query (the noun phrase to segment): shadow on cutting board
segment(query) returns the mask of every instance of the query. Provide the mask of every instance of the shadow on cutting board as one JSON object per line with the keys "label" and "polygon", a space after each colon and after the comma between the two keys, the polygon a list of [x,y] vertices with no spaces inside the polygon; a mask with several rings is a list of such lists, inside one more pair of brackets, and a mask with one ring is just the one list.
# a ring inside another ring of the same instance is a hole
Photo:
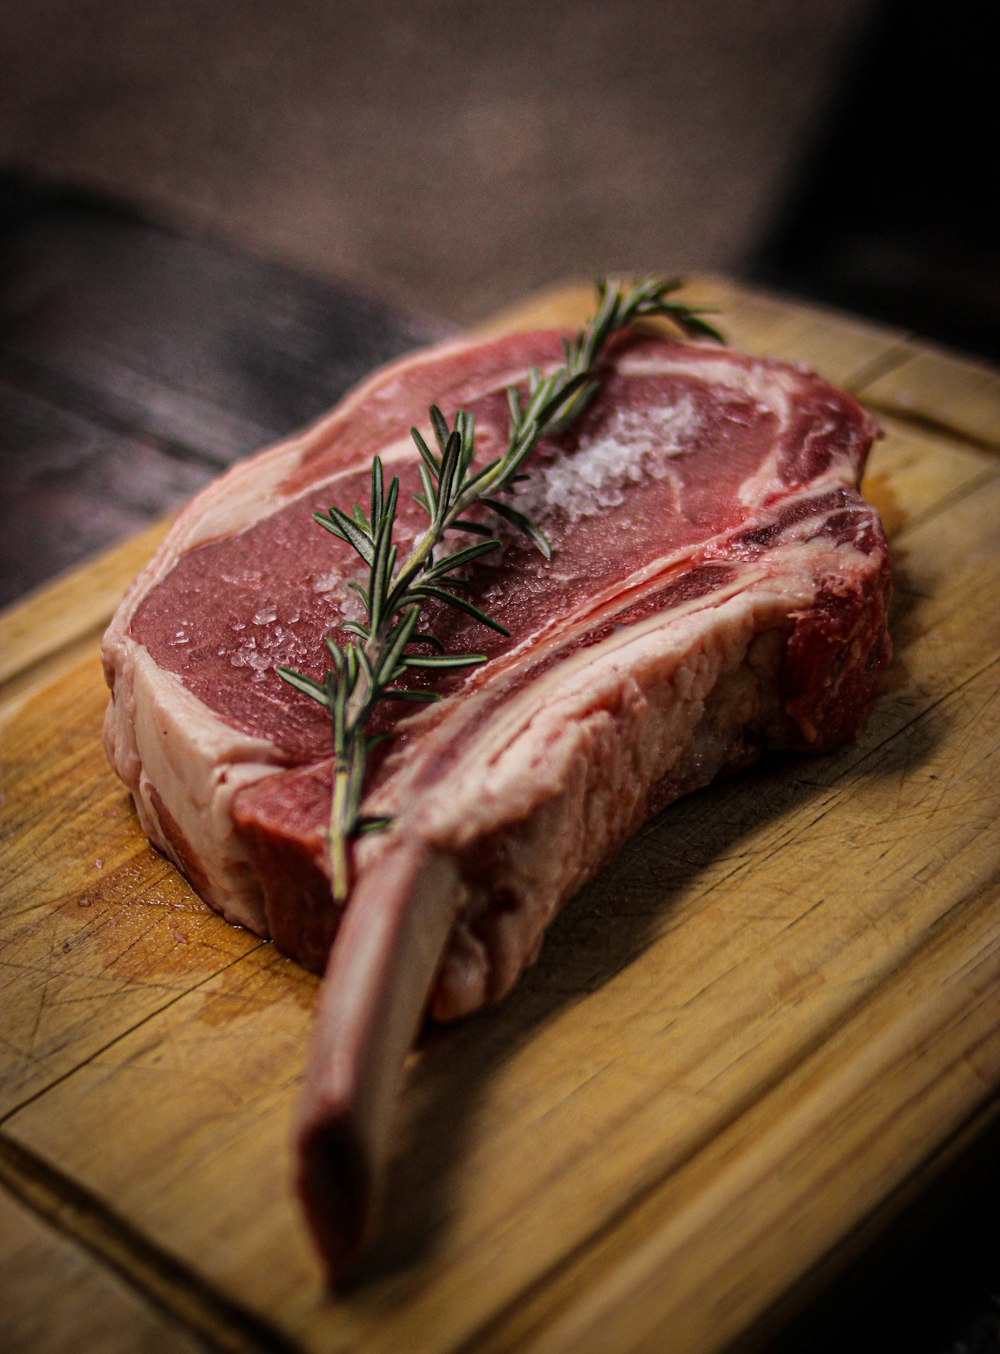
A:
{"label": "shadow on cutting board", "polygon": [[[941,730],[940,718],[933,716],[881,743],[864,734],[860,743],[819,758],[777,753],[736,777],[679,800],[643,830],[593,883],[571,900],[549,928],[539,959],[501,1004],[452,1026],[430,1026],[425,1032],[404,1093],[396,1145],[385,1186],[383,1206],[374,1237],[350,1281],[357,1287],[416,1263],[434,1249],[451,1224],[464,1163],[476,1140],[476,1125],[502,1066],[563,1012],[607,984],[642,955],[657,938],[681,924],[685,910],[713,907],[713,885],[752,858],[751,841],[777,819],[795,817],[811,804],[822,805],[845,775],[894,779],[913,770],[934,751]],[[751,914],[761,903],[752,886],[725,903],[737,924],[739,907]],[[666,1008],[672,984],[683,977],[665,970],[662,977]],[[638,1203],[644,1191],[617,1204],[623,1215]],[[405,1210],[391,1207],[396,1198],[408,1201]],[[518,1171],[516,1154],[509,1170]]]}

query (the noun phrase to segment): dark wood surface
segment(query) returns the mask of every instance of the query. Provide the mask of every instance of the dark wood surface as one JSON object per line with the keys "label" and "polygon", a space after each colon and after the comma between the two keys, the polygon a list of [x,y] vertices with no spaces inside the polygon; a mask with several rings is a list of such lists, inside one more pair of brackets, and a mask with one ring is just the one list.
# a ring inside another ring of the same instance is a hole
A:
{"label": "dark wood surface", "polygon": [[[373,298],[160,229],[121,213],[9,179],[0,185],[0,601],[9,601],[178,504],[232,460],[310,421],[372,367],[411,346],[444,334],[447,326],[431,317],[404,315]],[[777,1347],[785,1354],[800,1350],[986,1351],[1000,1347],[996,1205],[1000,1196],[996,1167],[987,1164],[978,1175],[951,1180],[951,1192],[909,1213],[878,1260],[867,1263],[791,1327]]]}
{"label": "dark wood surface", "polygon": [[402,313],[370,296],[155,227],[121,211],[8,177],[0,186],[0,606],[178,505],[235,458],[249,453],[311,421],[377,364],[446,332],[443,322]]}

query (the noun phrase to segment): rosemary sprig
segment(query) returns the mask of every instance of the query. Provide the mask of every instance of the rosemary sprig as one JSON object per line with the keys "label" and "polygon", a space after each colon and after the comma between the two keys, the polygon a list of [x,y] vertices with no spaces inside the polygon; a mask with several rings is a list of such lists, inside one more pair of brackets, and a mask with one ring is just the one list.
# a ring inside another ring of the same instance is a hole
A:
{"label": "rosemary sprig", "polygon": [[[487,656],[477,653],[446,653],[437,637],[416,629],[426,603],[434,598],[505,635],[507,630],[461,595],[464,585],[455,572],[502,545],[489,526],[465,517],[472,506],[484,507],[526,535],[547,559],[552,556],[549,542],[532,520],[499,495],[523,478],[522,465],[541,438],[561,432],[579,417],[601,386],[593,371],[609,338],[643,316],[667,316],[691,336],[722,338],[700,313],[669,297],[682,283],[646,277],[627,292],[600,281],[596,314],[573,341],[563,341],[563,365],[545,378],[535,369],[528,374],[526,399],[513,386],[506,391],[510,418],[508,442],[504,454],[475,469],[475,416],[459,409],[451,427],[436,405],[429,410],[434,446],[415,428],[410,430],[420,457],[421,492],[415,496],[429,520],[401,562],[393,539],[399,484],[394,476],[386,487],[380,458],[372,462],[369,514],[356,504],[350,514],[335,506],[313,516],[322,527],[351,546],[368,568],[368,587],[353,584],[363,603],[366,623],[349,622],[340,627],[352,636],[344,645],[325,637],[331,664],[319,681],[283,667],[277,671],[288,684],[328,709],[332,730],[334,761],[329,840],[333,900],[345,902],[350,887],[349,842],[356,834],[385,827],[387,820],[362,817],[360,812],[369,755],[378,738],[367,731],[375,706],[385,700],[427,702],[439,699],[438,693],[396,685],[413,668],[445,670],[481,664]],[[449,553],[435,554],[449,530],[485,538]],[[409,653],[407,647],[419,641],[437,651],[429,657]]]}

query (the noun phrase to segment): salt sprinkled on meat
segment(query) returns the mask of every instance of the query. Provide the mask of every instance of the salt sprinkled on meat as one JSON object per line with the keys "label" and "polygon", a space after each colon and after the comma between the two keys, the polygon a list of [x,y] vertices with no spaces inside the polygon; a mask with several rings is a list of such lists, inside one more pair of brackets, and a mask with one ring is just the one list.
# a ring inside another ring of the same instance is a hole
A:
{"label": "salt sprinkled on meat", "polygon": [[275,603],[269,603],[260,607],[252,617],[253,633],[248,632],[244,623],[237,621],[230,623],[231,643],[220,645],[218,655],[227,658],[230,667],[237,669],[248,668],[253,671],[253,681],[259,681],[268,673],[279,667],[301,663],[309,657],[309,648],[292,628],[300,618],[299,610],[293,609],[282,615]]}
{"label": "salt sprinkled on meat", "polygon": [[343,586],[343,570],[337,569],[321,574],[315,578],[312,585],[313,591],[318,595],[325,595],[340,591]]}
{"label": "salt sprinkled on meat", "polygon": [[614,409],[603,419],[597,435],[583,444],[574,454],[539,467],[516,497],[518,509],[543,520],[559,509],[572,524],[619,506],[625,501],[625,485],[646,479],[661,480],[670,476],[669,460],[686,453],[703,424],[692,397],[685,393],[677,402],[640,409]]}

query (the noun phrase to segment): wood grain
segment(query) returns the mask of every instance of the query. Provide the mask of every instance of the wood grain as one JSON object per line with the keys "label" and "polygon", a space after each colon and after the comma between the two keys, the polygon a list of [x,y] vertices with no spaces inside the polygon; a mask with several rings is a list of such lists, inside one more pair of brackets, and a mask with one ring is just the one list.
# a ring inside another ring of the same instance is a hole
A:
{"label": "wood grain", "polygon": [[0,1261],[0,1343],[6,1354],[78,1354],[82,1350],[99,1350],[106,1354],[197,1354],[211,1348],[137,1295],[132,1287],[63,1235],[40,1221],[36,1214],[0,1190],[0,1235],[5,1239]]}
{"label": "wood grain", "polygon": [[166,532],[169,519],[163,518],[137,535],[40,588],[19,603],[0,612],[0,701],[7,712],[30,692],[49,685],[57,674],[88,658],[97,663],[101,636],[129,581],[148,560]]}
{"label": "wood grain", "polygon": [[[885,693],[860,743],[822,759],[785,758],[674,805],[559,917],[538,963],[503,1006],[427,1037],[411,1062],[382,1224],[354,1290],[327,1298],[289,1193],[289,1133],[315,982],[258,941],[212,917],[144,842],[97,743],[104,693],[93,656],[38,684],[87,643],[137,561],[117,552],[38,595],[44,635],[25,612],[8,617],[2,765],[7,862],[0,936],[6,1039],[0,1058],[0,1169],[45,1214],[73,1193],[75,1235],[146,1291],[167,1274],[157,1298],[196,1331],[226,1331],[234,1349],[277,1343],[295,1351],[718,1350],[795,1306],[995,1114],[1000,1084],[1000,852],[997,751],[1000,740],[1000,463],[981,431],[1000,410],[998,383],[952,359],[936,367],[940,403],[916,415],[899,393],[922,352],[887,331],[704,278],[690,293],[718,300],[743,347],[814,364],[875,402],[886,427],[865,483],[889,530],[895,560],[894,661]],[[495,323],[574,323],[588,293],[572,286],[533,300]]]}
{"label": "wood grain", "polygon": [[7,175],[0,175],[0,600],[8,603],[65,568],[137,532],[154,517],[176,508],[227,464],[315,418],[376,364],[445,332],[441,321],[412,316],[354,289],[142,221],[130,213]]}

